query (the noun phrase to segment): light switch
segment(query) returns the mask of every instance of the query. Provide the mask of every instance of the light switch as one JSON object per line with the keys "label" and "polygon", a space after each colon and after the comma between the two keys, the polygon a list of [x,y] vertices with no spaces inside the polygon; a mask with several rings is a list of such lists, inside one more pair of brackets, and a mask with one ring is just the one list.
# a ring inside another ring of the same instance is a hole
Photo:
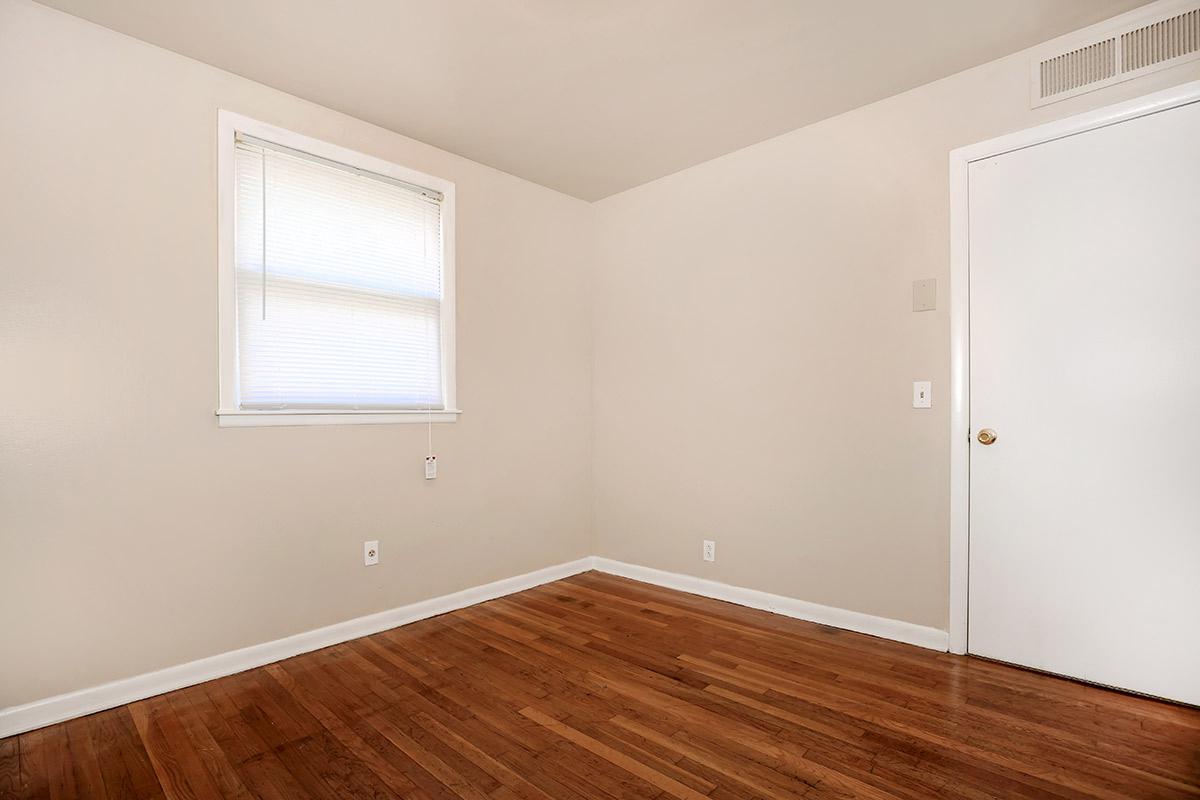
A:
{"label": "light switch", "polygon": [[915,280],[912,285],[913,295],[913,301],[912,310],[915,312],[936,310],[936,279]]}
{"label": "light switch", "polygon": [[913,384],[913,395],[912,408],[932,408],[931,385],[931,381],[915,381]]}

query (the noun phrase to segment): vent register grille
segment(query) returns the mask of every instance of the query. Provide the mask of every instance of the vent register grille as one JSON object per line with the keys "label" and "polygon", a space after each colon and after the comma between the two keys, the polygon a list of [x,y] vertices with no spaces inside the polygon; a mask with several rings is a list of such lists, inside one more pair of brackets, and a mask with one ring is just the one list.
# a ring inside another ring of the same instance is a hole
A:
{"label": "vent register grille", "polygon": [[1116,72],[1116,38],[1111,38],[1040,62],[1040,97],[1045,98],[1115,76]]}
{"label": "vent register grille", "polygon": [[1055,55],[1036,59],[1034,65],[1034,106],[1042,105],[1165,68],[1200,56],[1200,7],[1146,24],[1121,26],[1103,38]]}
{"label": "vent register grille", "polygon": [[1122,65],[1125,71],[1131,71],[1197,52],[1200,48],[1200,8],[1126,33],[1121,36]]}

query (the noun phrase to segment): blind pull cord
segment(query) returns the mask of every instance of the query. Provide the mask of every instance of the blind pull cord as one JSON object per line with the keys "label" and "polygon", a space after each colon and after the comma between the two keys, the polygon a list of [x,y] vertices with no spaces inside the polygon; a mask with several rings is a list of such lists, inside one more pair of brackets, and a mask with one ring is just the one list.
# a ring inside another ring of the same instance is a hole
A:
{"label": "blind pull cord", "polygon": [[261,232],[262,242],[262,303],[261,316],[262,320],[266,321],[267,289],[267,196],[266,169],[267,155],[265,149],[262,153],[261,175],[262,228]]}
{"label": "blind pull cord", "polygon": [[[434,455],[433,444],[432,401],[430,395],[426,392],[427,438],[426,479],[436,478],[436,456]],[[429,223],[429,215],[427,209],[422,215],[423,219],[422,232],[422,262],[428,265]],[[430,331],[430,319],[426,316],[424,326],[426,353],[430,348],[431,333]]]}
{"label": "blind pull cord", "polygon": [[[432,403],[427,393],[426,398],[427,432],[427,456],[425,462],[425,478],[428,480],[436,477],[436,457],[434,454],[433,443]],[[426,318],[425,327],[426,340],[428,351],[429,331],[429,322]]]}

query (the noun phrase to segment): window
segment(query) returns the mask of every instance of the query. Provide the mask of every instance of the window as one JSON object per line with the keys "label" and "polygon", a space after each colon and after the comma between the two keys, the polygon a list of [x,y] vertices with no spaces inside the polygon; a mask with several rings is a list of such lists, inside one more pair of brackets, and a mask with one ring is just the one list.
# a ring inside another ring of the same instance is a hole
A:
{"label": "window", "polygon": [[455,420],[453,341],[453,184],[372,158],[222,111],[219,116],[221,365],[219,418],[222,425],[255,425],[449,421]]}

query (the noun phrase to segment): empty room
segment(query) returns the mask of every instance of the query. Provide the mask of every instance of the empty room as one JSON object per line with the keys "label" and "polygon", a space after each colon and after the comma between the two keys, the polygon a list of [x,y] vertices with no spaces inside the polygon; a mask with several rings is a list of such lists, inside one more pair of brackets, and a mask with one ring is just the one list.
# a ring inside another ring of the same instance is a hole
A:
{"label": "empty room", "polygon": [[1200,0],[0,0],[0,799],[750,800],[754,798],[1200,799]]}

